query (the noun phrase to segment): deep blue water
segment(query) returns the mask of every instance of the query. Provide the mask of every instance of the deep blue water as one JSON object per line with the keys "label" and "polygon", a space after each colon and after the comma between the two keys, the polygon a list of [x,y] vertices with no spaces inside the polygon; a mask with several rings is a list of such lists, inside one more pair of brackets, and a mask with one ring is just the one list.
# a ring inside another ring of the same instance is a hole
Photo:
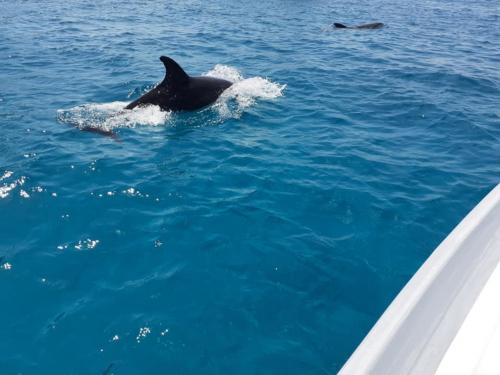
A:
{"label": "deep blue water", "polygon": [[[0,374],[332,374],[338,370],[403,285],[460,219],[500,180],[500,7],[496,1],[341,1],[196,1],[127,3],[115,1],[0,2]],[[124,115],[119,109],[163,78],[162,54],[175,58],[189,73],[239,76],[237,90],[216,105],[196,113],[166,114],[152,107]],[[382,20],[388,27],[373,31],[331,30],[333,21],[351,24]],[[117,139],[77,130],[82,124],[115,131]]]}

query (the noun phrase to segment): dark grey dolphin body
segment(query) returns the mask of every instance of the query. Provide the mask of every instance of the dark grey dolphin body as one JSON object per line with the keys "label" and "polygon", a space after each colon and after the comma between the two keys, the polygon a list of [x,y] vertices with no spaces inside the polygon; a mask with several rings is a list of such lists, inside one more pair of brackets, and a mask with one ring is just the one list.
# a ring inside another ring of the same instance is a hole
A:
{"label": "dark grey dolphin body", "polygon": [[226,80],[210,77],[191,77],[172,59],[163,55],[160,59],[163,63],[166,69],[166,75],[163,81],[156,87],[125,107],[125,109],[132,109],[138,106],[151,105],[158,105],[162,110],[175,111],[186,111],[199,109],[215,102],[222,92],[233,84]]}
{"label": "dark grey dolphin body", "polygon": [[376,22],[378,23],[372,23],[355,26],[350,27],[340,23],[334,23],[334,27],[336,28],[349,29],[379,29],[385,26],[384,25],[383,23]]}

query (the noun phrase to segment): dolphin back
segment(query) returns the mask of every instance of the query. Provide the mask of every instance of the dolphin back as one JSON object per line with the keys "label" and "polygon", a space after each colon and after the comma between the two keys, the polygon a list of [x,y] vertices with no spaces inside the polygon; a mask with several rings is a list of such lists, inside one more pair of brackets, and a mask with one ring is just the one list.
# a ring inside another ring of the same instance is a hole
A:
{"label": "dolphin back", "polygon": [[344,29],[378,29],[384,27],[384,24],[379,22],[375,22],[377,23],[372,23],[364,24],[356,26],[347,26],[341,23],[335,23],[333,24],[335,28]]}
{"label": "dolphin back", "polygon": [[383,23],[377,22],[376,23],[372,23],[360,25],[355,27],[355,28],[360,29],[378,29],[383,27],[384,25]]}

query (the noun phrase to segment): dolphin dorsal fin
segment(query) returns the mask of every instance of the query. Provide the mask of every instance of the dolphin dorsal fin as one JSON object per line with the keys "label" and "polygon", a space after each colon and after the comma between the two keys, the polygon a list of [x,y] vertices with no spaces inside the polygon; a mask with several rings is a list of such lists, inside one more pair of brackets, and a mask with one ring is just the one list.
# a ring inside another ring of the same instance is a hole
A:
{"label": "dolphin dorsal fin", "polygon": [[166,69],[166,74],[164,79],[161,84],[175,85],[176,86],[185,84],[188,81],[189,77],[183,69],[179,65],[179,64],[172,59],[166,56],[161,56],[160,59],[163,63]]}
{"label": "dolphin dorsal fin", "polygon": [[334,27],[337,28],[347,28],[347,26],[343,25],[345,24],[339,23],[334,23]]}

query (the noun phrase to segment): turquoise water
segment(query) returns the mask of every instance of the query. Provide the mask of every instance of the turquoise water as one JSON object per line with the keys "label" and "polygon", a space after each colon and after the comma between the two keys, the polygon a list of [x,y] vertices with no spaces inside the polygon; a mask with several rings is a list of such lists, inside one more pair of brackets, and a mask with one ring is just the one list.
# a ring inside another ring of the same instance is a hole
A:
{"label": "turquoise water", "polygon": [[[5,374],[236,374],[335,374],[407,280],[445,236],[500,179],[500,9],[494,1],[436,1],[352,1],[228,1],[125,4],[117,1],[87,2],[70,0],[63,2],[0,2],[0,291],[1,303],[0,373]],[[236,83],[215,105],[195,113],[171,114],[152,108],[123,112],[122,107],[161,80],[164,73],[159,55],[172,56],[192,75],[208,74],[230,79]],[[331,22],[354,23],[383,21],[388,27],[372,31],[331,30]],[[116,139],[77,130],[84,125],[116,132]]]}

